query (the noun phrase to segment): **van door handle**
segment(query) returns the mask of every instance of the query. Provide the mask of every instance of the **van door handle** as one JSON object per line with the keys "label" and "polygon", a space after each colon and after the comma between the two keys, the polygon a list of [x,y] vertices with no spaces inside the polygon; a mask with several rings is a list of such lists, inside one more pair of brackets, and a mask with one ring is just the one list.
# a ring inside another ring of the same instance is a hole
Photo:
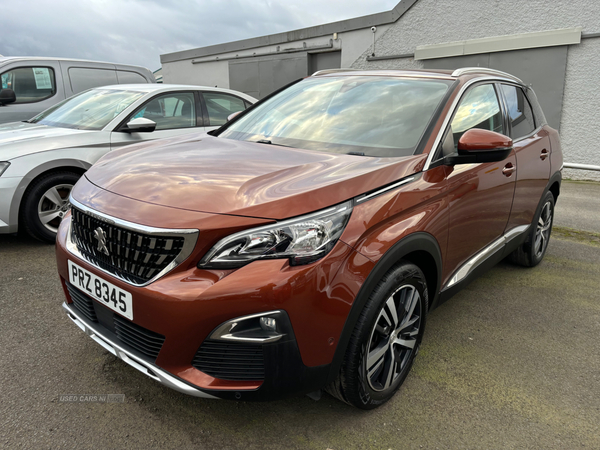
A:
{"label": "van door handle", "polygon": [[549,155],[549,151],[548,150],[544,148],[541,152],[540,157],[542,161],[546,159]]}
{"label": "van door handle", "polygon": [[516,167],[511,163],[510,162],[506,164],[502,171],[502,172],[505,176],[509,177],[516,171]]}

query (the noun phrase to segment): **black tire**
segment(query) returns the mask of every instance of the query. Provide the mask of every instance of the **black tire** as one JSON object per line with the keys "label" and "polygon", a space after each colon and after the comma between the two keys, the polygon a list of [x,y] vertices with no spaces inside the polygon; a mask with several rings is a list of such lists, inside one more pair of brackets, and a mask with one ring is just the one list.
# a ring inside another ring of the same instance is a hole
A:
{"label": "black tire", "polygon": [[[386,273],[371,294],[359,318],[352,335],[339,373],[335,381],[325,389],[335,397],[353,406],[367,410],[376,408],[389,400],[401,386],[410,370],[422,340],[428,308],[428,294],[425,276],[417,266],[409,262],[401,261]],[[393,321],[390,301],[395,306],[397,320]],[[402,343],[389,344],[399,338]],[[390,324],[389,329],[384,328],[386,324]],[[405,307],[412,309],[409,313]]]}
{"label": "black tire", "polygon": [[[25,194],[23,202],[21,206],[21,222],[25,231],[34,238],[44,242],[54,243],[56,237],[56,230],[63,216],[68,209],[68,197],[72,188],[76,183],[81,175],[68,171],[61,171],[43,175],[32,183],[28,188]],[[57,200],[53,201],[45,195],[54,189],[62,201],[60,205],[57,196],[50,196]],[[49,222],[43,223],[40,214],[47,214],[46,218],[53,217]]]}
{"label": "black tire", "polygon": [[551,234],[554,214],[554,210],[555,202],[553,194],[548,191],[545,195],[530,227],[526,241],[509,255],[508,259],[512,263],[526,267],[533,267],[539,264],[543,259],[547,249]]}

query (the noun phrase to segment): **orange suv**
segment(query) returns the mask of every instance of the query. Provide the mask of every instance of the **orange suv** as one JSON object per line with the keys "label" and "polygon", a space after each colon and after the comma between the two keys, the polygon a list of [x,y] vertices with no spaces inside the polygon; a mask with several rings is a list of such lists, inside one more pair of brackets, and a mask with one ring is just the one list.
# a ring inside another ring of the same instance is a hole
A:
{"label": "orange suv", "polygon": [[268,400],[295,393],[327,392],[354,406],[369,410],[389,400],[407,377],[424,335],[427,313],[504,257],[531,268],[543,259],[550,237],[554,207],[560,189],[562,157],[558,133],[548,126],[533,91],[512,75],[479,67],[453,71],[322,71],[273,93],[213,132],[135,145],[108,153],[82,177],[71,193],[71,212],[61,223],[57,238],[57,265],[67,301],[62,305],[70,319],[106,350],[159,382],[188,395],[247,400]]}

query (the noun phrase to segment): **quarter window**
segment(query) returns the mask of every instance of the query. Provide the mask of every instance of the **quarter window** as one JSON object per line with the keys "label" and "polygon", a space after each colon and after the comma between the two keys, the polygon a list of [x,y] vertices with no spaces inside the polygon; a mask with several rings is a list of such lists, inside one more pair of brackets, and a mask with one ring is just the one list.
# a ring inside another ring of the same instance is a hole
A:
{"label": "quarter window", "polygon": [[502,90],[507,103],[508,111],[511,123],[513,140],[519,139],[532,133],[535,129],[535,124],[531,107],[522,89],[511,85],[502,85]]}
{"label": "quarter window", "polygon": [[157,97],[144,105],[133,114],[132,119],[141,117],[149,119],[156,123],[156,130],[188,128],[197,126],[196,117],[196,103],[193,93],[185,93],[173,93]]}
{"label": "quarter window", "polygon": [[53,96],[56,92],[54,69],[47,67],[21,67],[3,73],[0,78],[2,89],[12,89],[15,93],[17,104],[22,103],[31,103],[38,102]]}
{"label": "quarter window", "polygon": [[462,100],[451,123],[451,130],[453,137],[455,150],[456,149],[460,138],[466,131],[473,128],[478,128],[503,133],[503,119],[494,87],[490,84],[486,84],[477,86],[468,91]]}
{"label": "quarter window", "polygon": [[233,113],[245,110],[246,106],[242,99],[228,94],[209,92],[202,93],[203,94],[209,117],[209,126],[219,126],[225,124],[229,115]]}

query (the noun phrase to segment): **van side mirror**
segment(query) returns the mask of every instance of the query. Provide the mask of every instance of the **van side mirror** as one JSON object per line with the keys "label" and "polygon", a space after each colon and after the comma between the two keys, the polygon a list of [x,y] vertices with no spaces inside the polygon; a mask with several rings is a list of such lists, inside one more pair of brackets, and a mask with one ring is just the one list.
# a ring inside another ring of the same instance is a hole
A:
{"label": "van side mirror", "polygon": [[140,117],[134,119],[127,123],[126,127],[121,130],[127,132],[153,132],[156,127],[156,122],[146,118]]}
{"label": "van side mirror", "polygon": [[457,152],[449,155],[444,158],[446,165],[477,163],[497,162],[505,159],[509,156],[513,149],[513,142],[511,138],[502,134],[488,130],[473,128],[465,132],[458,141]]}
{"label": "van side mirror", "polygon": [[3,106],[7,104],[16,102],[16,97],[15,92],[11,89],[6,88],[8,89],[4,89],[0,90],[0,106]]}

